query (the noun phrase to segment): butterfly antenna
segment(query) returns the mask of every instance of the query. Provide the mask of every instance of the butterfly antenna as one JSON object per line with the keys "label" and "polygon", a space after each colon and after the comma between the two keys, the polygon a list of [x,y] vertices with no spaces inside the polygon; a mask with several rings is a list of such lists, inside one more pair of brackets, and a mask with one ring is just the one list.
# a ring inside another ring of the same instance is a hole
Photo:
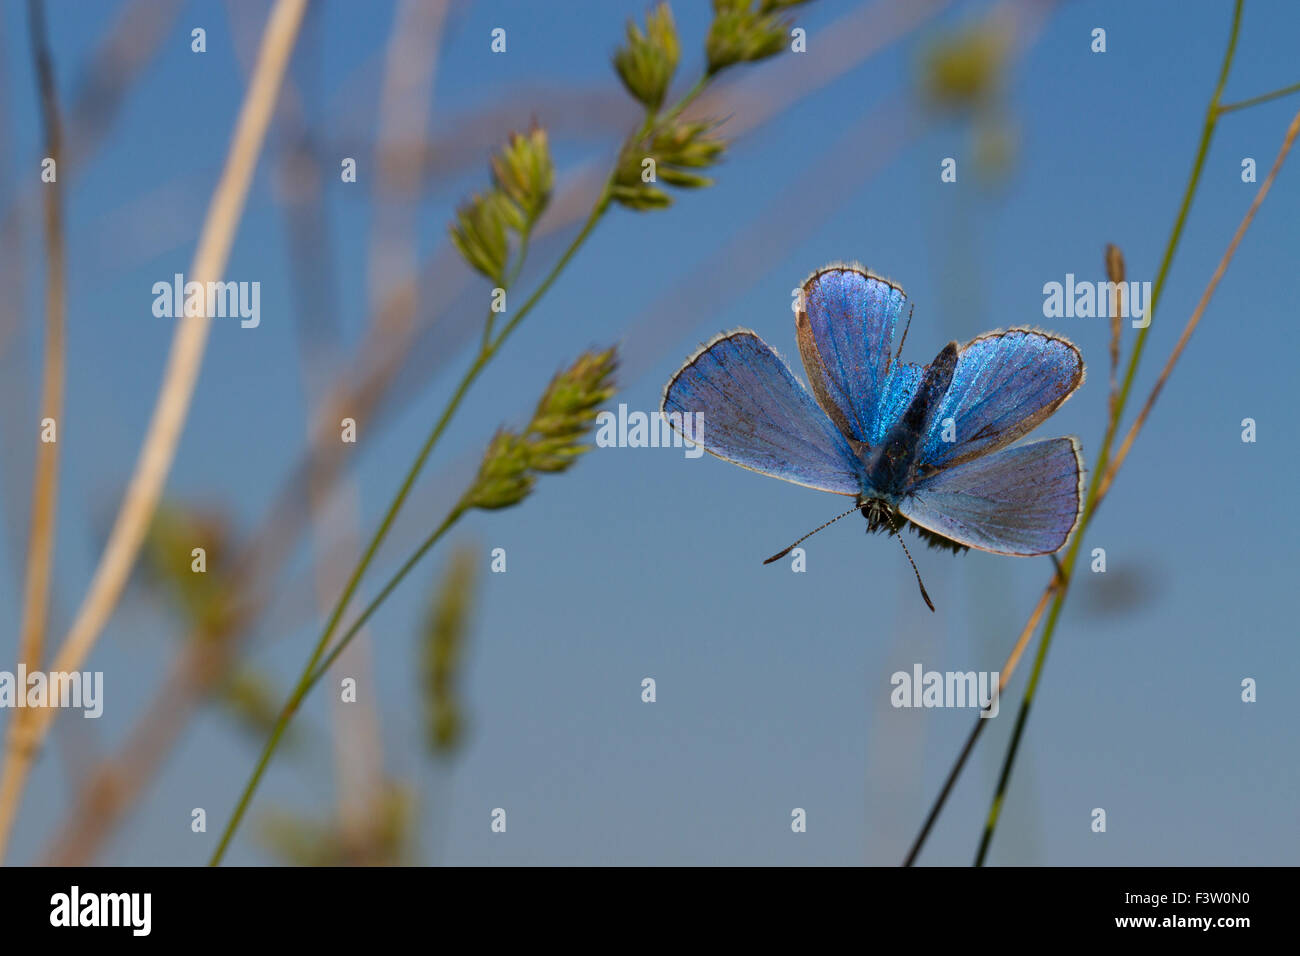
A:
{"label": "butterfly antenna", "polygon": [[910,329],[910,323],[914,309],[914,302],[909,309],[909,313],[902,338],[901,338],[894,360],[896,364],[901,356],[901,352],[907,336],[907,334]]}
{"label": "butterfly antenna", "polygon": [[805,540],[839,520],[859,510],[859,506],[855,505],[854,507],[830,520],[819,527],[801,537],[785,549],[765,560],[763,564],[769,564],[782,558]]}
{"label": "butterfly antenna", "polygon": [[892,514],[888,518],[891,529],[902,547],[916,578],[923,599],[931,611],[935,613],[935,607],[928,594],[925,588],[916,565],[896,525],[894,524]]}

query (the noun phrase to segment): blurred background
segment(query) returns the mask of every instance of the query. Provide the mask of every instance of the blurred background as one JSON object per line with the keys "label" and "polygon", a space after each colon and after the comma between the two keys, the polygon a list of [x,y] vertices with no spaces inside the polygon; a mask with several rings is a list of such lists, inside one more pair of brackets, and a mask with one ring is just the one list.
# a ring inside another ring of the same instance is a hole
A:
{"label": "blurred background", "polygon": [[[893,710],[888,701],[895,670],[998,670],[1052,571],[1050,561],[913,549],[938,613],[926,610],[899,549],[847,519],[807,543],[807,573],[760,560],[840,511],[843,501],[674,449],[596,448],[514,510],[471,513],[386,603],[296,719],[227,858],[230,863],[394,862],[454,864],[898,864],[975,719],[972,710]],[[260,326],[216,318],[184,435],[138,569],[86,666],[105,673],[103,718],[61,713],[28,782],[8,862],[204,863],[336,595],[477,344],[490,285],[463,263],[446,237],[458,203],[489,183],[489,160],[511,131],[545,127],[556,165],[556,192],[515,292],[521,302],[564,250],[639,113],[609,62],[645,0],[399,2],[313,4],[303,24],[224,278],[261,283]],[[1232,22],[1231,2],[815,2],[788,11],[808,45],[720,75],[689,115],[720,118],[728,146],[711,188],[675,191],[672,209],[641,212],[615,207],[469,395],[358,593],[366,601],[462,493],[494,428],[525,423],[549,378],[589,346],[620,346],[619,403],[651,413],[668,378],[703,340],[743,325],[793,359],[792,288],[829,260],[855,259],[903,284],[916,308],[903,358],[926,363],[944,342],[1014,325],[1043,326],[1078,343],[1089,367],[1086,385],[1033,436],[1077,434],[1091,466],[1106,423],[1108,320],[1043,317],[1044,283],[1104,279],[1104,244],[1122,247],[1130,280],[1153,281],[1189,172]],[[1297,570],[1295,333],[1300,170],[1284,168],[1086,539],[989,859],[992,864],[1293,864],[1300,861],[1295,728],[1300,722],[1293,585]],[[51,2],[44,9],[62,122],[68,366],[49,644],[66,633],[97,563],[150,419],[175,322],[152,314],[152,284],[188,270],[271,5],[265,2]],[[0,551],[0,670],[15,668],[39,405],[46,256],[39,160],[46,155],[25,3],[6,0],[0,20],[0,430],[5,539]],[[1298,101],[1287,97],[1222,117],[1149,341],[1125,427],[1153,382],[1256,190],[1241,177],[1245,157],[1267,172]],[[971,862],[1028,670],[1023,664],[921,856],[923,864]],[[1224,100],[1233,102],[1294,83],[1300,9],[1284,0],[1249,0]],[[704,0],[673,0],[682,49],[678,94],[700,73],[712,10]],[[222,577],[256,568],[233,613]],[[194,540],[209,549],[203,584],[187,574]],[[329,461],[302,461],[323,420]],[[358,444],[338,443],[338,419],[357,418]],[[357,678],[357,703],[338,702],[343,676]],[[1088,571],[1092,549],[1106,549],[1106,573]],[[807,810],[807,833],[790,832],[793,808]],[[1242,679],[1258,681],[1258,702],[1241,702]],[[1095,807],[1107,810],[1107,833],[1090,830]],[[957,182],[940,182],[946,157],[957,159]],[[493,809],[507,811],[507,833],[491,832]],[[356,159],[356,183],[340,180],[343,158]],[[1257,422],[1257,442],[1242,442],[1242,419]]]}

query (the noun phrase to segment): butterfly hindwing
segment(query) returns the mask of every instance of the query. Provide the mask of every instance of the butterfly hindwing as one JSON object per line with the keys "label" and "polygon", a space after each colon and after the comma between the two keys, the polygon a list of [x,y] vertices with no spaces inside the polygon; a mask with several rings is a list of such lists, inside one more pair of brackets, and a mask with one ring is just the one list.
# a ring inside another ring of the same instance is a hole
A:
{"label": "butterfly hindwing", "polygon": [[1054,553],[1065,544],[1077,521],[1081,504],[1083,468],[1078,443],[1074,438],[1053,438],[1006,449],[947,468],[917,482],[899,506],[902,513],[912,522],[960,544],[996,553],[1020,556]]}
{"label": "butterfly hindwing", "polygon": [[1085,370],[1078,349],[1066,339],[1029,329],[1014,329],[980,336],[962,347],[950,386],[934,418],[934,423],[923,445],[919,459],[928,470],[949,467],[995,451],[1022,437],[1048,417],[1082,382]]}
{"label": "butterfly hindwing", "polygon": [[872,275],[859,266],[833,265],[814,273],[802,286],[796,328],[802,362],[818,402],[844,435],[870,446],[879,443],[887,423],[880,411],[888,387],[890,355],[895,325],[906,300],[902,290],[889,281]]}
{"label": "butterfly hindwing", "polygon": [[[674,428],[715,456],[761,473],[809,487],[846,496],[860,493],[860,462],[843,436],[773,349],[751,331],[741,330],[720,336],[689,360],[666,385],[661,408]],[[702,434],[687,434],[672,416],[702,414]]]}

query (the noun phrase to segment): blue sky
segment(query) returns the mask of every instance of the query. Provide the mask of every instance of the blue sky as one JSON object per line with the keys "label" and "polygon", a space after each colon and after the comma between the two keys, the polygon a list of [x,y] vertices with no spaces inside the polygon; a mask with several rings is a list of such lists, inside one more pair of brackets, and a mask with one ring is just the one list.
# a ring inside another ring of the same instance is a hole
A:
{"label": "blue sky", "polygon": [[[434,765],[422,749],[415,633],[449,550],[436,551],[373,620],[374,682],[388,772],[418,786],[421,859],[452,863],[898,863],[971,725],[971,711],[891,709],[889,676],[898,669],[998,670],[1051,571],[1047,560],[913,550],[939,611],[927,611],[898,549],[847,519],[809,542],[807,573],[759,561],[834,514],[842,500],[671,449],[597,449],[514,511],[467,517],[454,539],[507,550],[508,573],[485,574],[462,687],[470,736],[453,761]],[[620,401],[649,412],[680,361],[718,331],[744,325],[794,357],[789,290],[825,262],[854,258],[902,283],[916,308],[904,358],[927,362],[944,342],[1014,325],[1044,326],[1078,343],[1089,369],[1085,386],[1033,436],[1079,435],[1090,466],[1102,437],[1107,381],[1106,320],[1042,317],[1043,286],[1068,274],[1100,280],[1105,243],[1123,247],[1130,279],[1153,280],[1191,163],[1228,34],[1230,2],[1080,3],[1055,7],[1008,75],[1002,107],[1016,141],[1013,166],[993,185],[976,176],[969,123],[922,120],[914,85],[927,43],[989,9],[962,2],[733,143],[712,187],[653,215],[614,210],[468,398],[363,590],[369,596],[457,495],[491,430],[524,421],[550,375],[588,345],[625,344]],[[1297,571],[1295,348],[1297,170],[1284,168],[1083,546],[1107,550],[1106,575],[1080,573],[1059,625],[990,860],[1002,864],[1294,864],[1297,859],[1295,732],[1300,712],[1292,587]],[[89,579],[149,418],[173,326],[151,314],[151,285],[187,269],[245,83],[225,4],[187,2],[67,198],[69,389],[64,424],[54,632],[65,630]],[[272,163],[261,163],[226,274],[263,284],[259,328],[217,320],[167,496],[225,510],[241,530],[260,522],[302,445],[307,407],[298,366],[287,236]],[[430,126],[447,143],[486,111],[546,89],[536,118],[551,128],[560,172],[608,161],[630,124],[586,120],[568,92],[620,93],[608,56],[644,3],[576,0],[562,7],[514,1],[458,4],[444,37]],[[349,350],[365,331],[376,103],[393,6],[334,3],[313,21],[316,87],[307,109],[333,168],[346,143],[360,156],[361,182],[326,184],[333,268],[316,278]],[[65,716],[32,779],[10,859],[37,860],[90,753],[111,751],[129,732],[185,638],[179,619],[133,588],[104,633],[89,666],[106,673],[105,716],[95,724]],[[3,205],[23,200],[23,335],[5,357],[6,513],[25,513],[40,353],[42,252],[35,186],[41,147],[22,4],[3,6]],[[102,858],[110,864],[202,862],[255,759],[257,743],[211,708],[200,715]],[[1298,102],[1291,97],[1222,118],[1133,392],[1144,399],[1256,190],[1240,176],[1243,157],[1267,170]],[[423,362],[441,371],[365,442],[354,470],[363,530],[373,529],[469,355],[448,351],[457,325],[480,323],[487,286],[474,277],[460,293],[420,289],[447,325],[413,349],[403,381],[420,382]],[[1028,669],[1022,667],[932,837],[923,861],[963,865],[971,860]],[[1224,98],[1235,101],[1295,82],[1295,5],[1251,0]],[[254,806],[326,815],[333,804],[325,696],[317,692],[303,713],[319,744],[275,762]],[[252,660],[287,688],[321,623],[301,610],[312,581],[305,548],[282,577]],[[118,6],[52,2],[48,25],[64,103]],[[421,260],[440,247],[456,201],[485,183],[488,150],[429,185],[415,209]],[[0,661],[15,659],[21,571],[7,546],[0,555],[0,596],[12,625],[0,632]],[[674,2],[688,79],[700,68],[708,4]],[[857,4],[821,0],[798,14],[815,58],[819,31]],[[562,247],[543,241],[522,280],[531,289]],[[269,862],[246,826],[228,860]],[[240,5],[246,31],[265,20],[261,4]],[[505,26],[509,52],[492,56],[487,34]],[[209,833],[190,833],[191,808],[207,809]],[[958,182],[940,183],[942,158],[958,158]],[[492,808],[507,808],[507,834],[489,832]],[[207,54],[189,51],[192,27],[207,29]],[[807,809],[808,832],[790,833],[791,808]],[[1092,808],[1107,809],[1107,833],[1090,832]],[[1258,680],[1258,702],[1240,702],[1244,677]],[[1089,51],[1094,27],[1107,29],[1107,53]],[[640,701],[645,676],[657,680],[657,703]],[[1245,417],[1257,421],[1257,442],[1240,440]],[[759,83],[769,63],[736,75]]]}

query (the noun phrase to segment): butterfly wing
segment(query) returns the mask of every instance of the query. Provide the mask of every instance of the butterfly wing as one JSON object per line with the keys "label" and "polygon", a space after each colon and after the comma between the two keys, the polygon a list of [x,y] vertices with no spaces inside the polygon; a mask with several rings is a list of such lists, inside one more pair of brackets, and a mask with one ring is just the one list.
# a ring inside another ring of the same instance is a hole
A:
{"label": "butterfly wing", "polygon": [[891,425],[899,421],[909,406],[919,387],[926,368],[918,364],[898,362],[891,367],[879,408],[879,426],[874,446],[882,443]]}
{"label": "butterfly wing", "polygon": [[[819,490],[855,496],[861,491],[860,463],[849,444],[774,350],[751,331],[743,330],[721,335],[690,359],[666,384],[661,410],[668,415],[671,426],[715,456],[749,469]],[[688,435],[682,427],[684,415],[702,414],[702,431]]]}
{"label": "butterfly wing", "polygon": [[875,276],[859,266],[837,264],[818,271],[803,283],[796,322],[797,337],[802,361],[816,399],[843,435],[871,446],[882,440],[886,422],[880,410],[888,388],[893,330],[906,300],[903,291],[891,282]]}
{"label": "butterfly wing", "polygon": [[1020,556],[1054,553],[1064,546],[1075,526],[1081,506],[1083,468],[1078,442],[1072,438],[1053,438],[1007,449],[941,470],[915,484],[899,505],[902,513],[915,524],[964,545],[996,553]]}
{"label": "butterfly wing", "polygon": [[[950,386],[921,449],[923,473],[960,464],[1002,448],[1029,432],[1058,408],[1083,381],[1084,365],[1078,349],[1066,339],[1027,329],[1015,329],[983,335],[962,347]],[[955,441],[944,441],[944,421],[952,418],[955,425]]]}

